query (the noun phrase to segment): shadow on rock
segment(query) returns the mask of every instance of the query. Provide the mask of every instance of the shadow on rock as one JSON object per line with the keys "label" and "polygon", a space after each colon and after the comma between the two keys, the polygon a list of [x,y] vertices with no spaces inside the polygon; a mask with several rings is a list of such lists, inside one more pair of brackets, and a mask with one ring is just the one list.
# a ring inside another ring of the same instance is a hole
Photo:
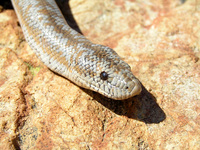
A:
{"label": "shadow on rock", "polygon": [[156,98],[143,87],[143,89],[140,95],[130,98],[129,99],[120,101],[116,100],[112,100],[102,96],[98,96],[101,94],[95,94],[93,95],[97,95],[93,97],[100,103],[115,113],[119,115],[128,116],[126,117],[134,119],[147,123],[159,123],[165,120],[166,116],[164,112],[159,106],[156,102]]}
{"label": "shadow on rock", "polygon": [[62,13],[65,18],[65,19],[70,27],[78,32],[82,34],[82,33],[79,27],[78,26],[78,25],[75,20],[71,11],[70,5],[69,4],[69,0],[56,0],[56,2],[60,9]]}

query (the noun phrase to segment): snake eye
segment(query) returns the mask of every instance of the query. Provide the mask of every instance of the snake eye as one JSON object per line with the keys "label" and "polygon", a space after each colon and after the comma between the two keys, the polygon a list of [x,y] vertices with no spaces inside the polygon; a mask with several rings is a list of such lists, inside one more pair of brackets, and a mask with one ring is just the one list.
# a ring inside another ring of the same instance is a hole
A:
{"label": "snake eye", "polygon": [[100,78],[103,80],[107,80],[108,79],[108,75],[104,70],[102,73],[101,71]]}

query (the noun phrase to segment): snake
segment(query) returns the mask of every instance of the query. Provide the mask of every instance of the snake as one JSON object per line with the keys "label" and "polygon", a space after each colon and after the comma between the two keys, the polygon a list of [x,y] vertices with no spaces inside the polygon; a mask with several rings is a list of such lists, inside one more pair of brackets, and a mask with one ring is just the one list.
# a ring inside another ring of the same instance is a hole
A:
{"label": "snake", "polygon": [[141,82],[135,77],[131,71],[131,67],[111,48],[98,44],[94,44],[83,35],[71,28],[61,12],[55,0],[12,0],[12,3],[22,29],[25,38],[31,48],[39,59],[52,71],[64,77],[83,88],[91,90],[101,94],[108,98],[116,100],[124,100],[140,94],[142,90]]}

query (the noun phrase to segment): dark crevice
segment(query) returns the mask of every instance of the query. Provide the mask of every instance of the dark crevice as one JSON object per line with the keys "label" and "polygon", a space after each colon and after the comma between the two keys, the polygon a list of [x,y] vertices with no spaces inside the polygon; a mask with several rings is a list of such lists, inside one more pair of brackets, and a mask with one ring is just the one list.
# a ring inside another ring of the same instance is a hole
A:
{"label": "dark crevice", "polygon": [[4,9],[13,9],[13,7],[11,1],[5,0],[1,0],[0,3],[0,4],[3,8]]}
{"label": "dark crevice", "polygon": [[13,139],[12,142],[13,145],[16,150],[21,150],[20,146],[18,140],[19,142],[19,138],[17,137]]}

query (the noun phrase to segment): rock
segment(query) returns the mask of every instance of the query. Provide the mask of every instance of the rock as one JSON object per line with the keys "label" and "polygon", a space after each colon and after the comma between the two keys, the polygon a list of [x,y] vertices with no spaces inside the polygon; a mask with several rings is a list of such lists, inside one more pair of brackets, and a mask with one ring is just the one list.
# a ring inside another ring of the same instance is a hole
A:
{"label": "rock", "polygon": [[[68,6],[67,1],[58,3],[63,8],[63,12],[73,28],[82,33],[93,42],[111,47],[130,65],[135,76],[138,77],[143,85],[143,90],[141,94],[128,100],[118,101],[109,99],[97,93],[79,87],[71,82],[48,69],[36,56],[26,42],[14,11],[10,9],[1,9],[0,18],[0,133],[0,149],[168,149],[200,149],[200,108],[200,63],[199,59],[200,55],[200,28],[199,24],[200,20],[200,5],[196,0],[184,1],[175,0],[167,1],[149,1],[141,2],[137,1],[107,0],[100,1],[78,0],[71,0]],[[70,4],[71,12],[68,9]]]}

